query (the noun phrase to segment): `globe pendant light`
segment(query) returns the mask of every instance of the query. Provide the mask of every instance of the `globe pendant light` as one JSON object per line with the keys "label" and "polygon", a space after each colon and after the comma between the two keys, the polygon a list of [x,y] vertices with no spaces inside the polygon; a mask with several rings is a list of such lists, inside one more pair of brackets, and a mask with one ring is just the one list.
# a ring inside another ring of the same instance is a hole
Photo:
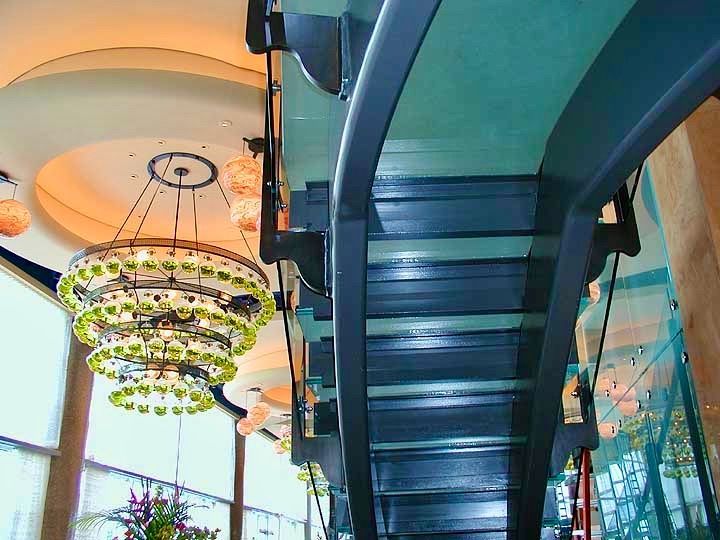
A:
{"label": "globe pendant light", "polygon": [[[92,246],[76,254],[58,284],[58,294],[62,302],[76,313],[73,324],[74,334],[93,349],[86,360],[91,370],[116,382],[108,398],[113,405],[144,414],[193,414],[210,409],[215,403],[210,387],[233,379],[237,370],[235,359],[254,347],[257,330],[268,323],[275,311],[275,303],[267,277],[257,263],[227,250],[198,241],[196,191],[217,183],[217,170],[209,160],[193,154],[175,152],[158,155],[148,163],[148,182],[112,241]],[[161,185],[176,189],[173,236],[166,238],[137,238]],[[177,237],[182,193],[191,190],[195,238],[187,241]],[[139,227],[132,239],[118,239],[128,221],[153,183],[157,183]],[[186,181],[191,169],[207,168],[207,179],[193,182]],[[188,166],[174,168],[177,182],[165,180],[165,174],[174,159]],[[164,174],[156,172],[164,164]]]}
{"label": "globe pendant light", "polygon": [[17,187],[17,183],[7,177],[4,173],[0,172],[0,183],[13,185],[13,194],[11,199],[0,200],[0,237],[12,238],[21,235],[29,229],[31,222],[31,216],[30,212],[25,205],[15,199],[15,194]]}
{"label": "globe pendant light", "polygon": [[259,219],[261,207],[261,199],[247,198],[239,196],[232,201],[230,208],[230,219],[231,223],[243,231],[250,232],[255,232],[259,230]]}
{"label": "globe pendant light", "polygon": [[261,190],[262,173],[260,164],[257,160],[250,156],[240,155],[230,160],[223,166],[221,176],[221,182],[226,189],[234,194],[249,198],[260,198]]}

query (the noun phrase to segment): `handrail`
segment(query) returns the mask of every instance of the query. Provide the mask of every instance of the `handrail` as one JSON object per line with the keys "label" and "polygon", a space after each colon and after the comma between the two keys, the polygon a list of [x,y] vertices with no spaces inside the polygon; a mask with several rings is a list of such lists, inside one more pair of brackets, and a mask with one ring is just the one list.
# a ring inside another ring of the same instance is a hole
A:
{"label": "handrail", "polygon": [[530,313],[523,325],[522,365],[533,366],[536,388],[529,415],[529,435],[525,455],[519,508],[524,512],[518,540],[537,540],[541,524],[544,493],[555,428],[547,422],[559,409],[567,357],[571,345],[573,324],[589,258],[597,214],[630,174],[667,135],[720,86],[720,5],[710,0],[638,0],[593,63],[565,108],[548,141],[538,196],[536,234],[531,252],[526,299]]}
{"label": "handrail", "polygon": [[378,537],[371,475],[366,362],[366,337],[367,241],[369,200],[381,151],[398,101],[417,54],[441,0],[386,0],[381,9],[349,100],[349,108],[341,139],[333,189],[331,241],[331,271],[338,419],[351,522],[355,537],[365,540],[373,540]]}

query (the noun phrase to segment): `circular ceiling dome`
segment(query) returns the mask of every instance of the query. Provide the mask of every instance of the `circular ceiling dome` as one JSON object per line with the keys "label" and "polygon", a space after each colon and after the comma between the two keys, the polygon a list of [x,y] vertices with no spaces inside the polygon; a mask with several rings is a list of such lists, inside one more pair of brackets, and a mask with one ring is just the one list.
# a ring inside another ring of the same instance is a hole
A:
{"label": "circular ceiling dome", "polygon": [[[218,145],[200,144],[194,141],[175,139],[137,138],[106,141],[74,149],[54,158],[41,169],[36,180],[36,195],[45,212],[68,231],[89,243],[98,243],[111,240],[120,226],[127,220],[120,237],[132,237],[141,225],[140,236],[173,237],[175,212],[179,193],[178,239],[195,240],[194,207],[198,213],[198,241],[219,245],[242,241],[242,234],[248,239],[257,237],[256,233],[243,233],[229,221],[229,210],[220,185],[217,181],[202,185],[211,175],[211,169],[206,163],[175,153],[199,155],[217,168],[239,153],[237,149]],[[182,171],[184,186],[195,185],[194,196],[191,189],[180,190],[150,179],[148,163],[159,154],[170,154],[159,159],[155,166],[156,174],[168,182],[178,183],[180,179],[175,171]]]}

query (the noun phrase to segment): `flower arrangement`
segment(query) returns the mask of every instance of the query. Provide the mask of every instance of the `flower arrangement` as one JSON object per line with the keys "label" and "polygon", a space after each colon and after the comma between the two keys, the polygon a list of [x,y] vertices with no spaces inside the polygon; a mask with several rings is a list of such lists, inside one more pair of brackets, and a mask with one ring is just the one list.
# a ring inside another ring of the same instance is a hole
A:
{"label": "flower arrangement", "polygon": [[119,508],[83,515],[74,524],[80,530],[97,530],[108,524],[115,524],[126,529],[121,537],[116,537],[112,540],[174,540],[216,540],[221,529],[211,529],[188,525],[191,509],[199,506],[182,499],[182,490],[176,486],[172,494],[168,497],[160,486],[152,490],[151,481],[143,481],[143,491],[138,497],[133,490],[127,504]]}

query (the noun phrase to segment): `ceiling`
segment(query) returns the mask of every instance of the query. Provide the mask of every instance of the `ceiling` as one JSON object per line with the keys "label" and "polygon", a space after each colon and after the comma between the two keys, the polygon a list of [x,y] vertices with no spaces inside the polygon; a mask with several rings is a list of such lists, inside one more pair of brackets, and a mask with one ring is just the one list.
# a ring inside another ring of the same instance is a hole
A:
{"label": "ceiling", "polygon": [[[168,151],[200,154],[219,167],[243,150],[243,138],[263,136],[265,58],[247,53],[245,43],[247,0],[136,0],[100,2],[92,0],[3,0],[0,4],[0,34],[8,47],[0,48],[0,169],[19,183],[16,197],[30,208],[33,220],[30,230],[20,237],[0,240],[0,245],[28,260],[62,272],[73,253],[93,243],[111,240],[129,214],[120,237],[135,235],[147,207],[148,196],[133,212],[129,212],[148,181],[147,164],[152,157]],[[197,191],[198,241],[215,244],[257,260],[258,234],[244,235],[230,223],[228,207],[216,183]],[[260,333],[257,347],[244,358],[235,386],[239,397],[247,387],[260,386],[267,390],[288,384],[282,324],[274,321]],[[177,190],[162,186],[139,234],[159,236],[172,235]],[[178,237],[194,240],[192,192],[182,191]],[[208,173],[202,165],[176,160],[168,175],[180,164],[189,168],[191,177]],[[265,266],[273,290],[279,289],[274,268]],[[0,199],[11,197],[12,190],[0,185]],[[151,182],[150,193],[158,184]]]}

